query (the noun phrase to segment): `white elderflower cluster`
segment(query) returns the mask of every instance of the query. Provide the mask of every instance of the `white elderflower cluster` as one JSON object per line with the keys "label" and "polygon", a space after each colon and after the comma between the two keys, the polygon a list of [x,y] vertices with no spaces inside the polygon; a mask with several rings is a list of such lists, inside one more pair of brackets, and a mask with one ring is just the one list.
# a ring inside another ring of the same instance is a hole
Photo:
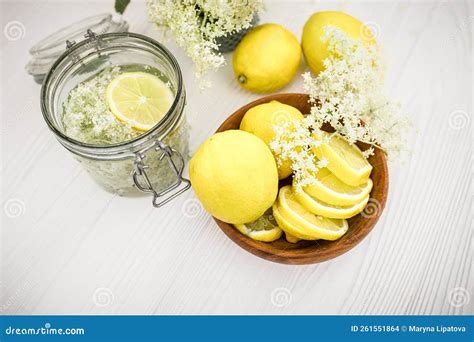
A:
{"label": "white elderflower cluster", "polygon": [[173,0],[147,0],[149,19],[159,27],[171,32],[178,45],[184,49],[195,65],[196,77],[201,80],[201,86],[209,86],[209,82],[201,79],[206,72],[217,69],[225,64],[225,59],[218,50],[217,38],[229,35],[250,27],[253,17],[262,7],[262,0],[183,0],[179,1]]}
{"label": "white elderflower cluster", "polygon": [[280,167],[284,161],[290,160],[294,176],[295,184],[300,191],[304,186],[310,185],[314,182],[314,178],[307,175],[315,175],[320,168],[327,166],[327,160],[318,160],[312,151],[313,148],[317,148],[325,140],[318,140],[313,137],[315,132],[306,128],[308,124],[307,120],[310,116],[306,116],[302,122],[296,121],[280,125],[274,125],[275,137],[270,143],[270,147],[277,157],[277,162]]}
{"label": "white elderflower cluster", "polygon": [[122,72],[120,67],[110,67],[103,70],[92,78],[80,83],[70,91],[67,99],[63,104],[63,110],[62,121],[65,134],[73,139],[90,144],[103,145],[118,143],[134,138],[141,134],[129,125],[117,120],[110,110],[106,100],[106,89],[110,82]]}
{"label": "white elderflower cluster", "polygon": [[292,161],[295,180],[299,188],[314,182],[314,174],[328,162],[316,160],[310,150],[322,142],[314,139],[314,135],[319,133],[324,124],[328,124],[351,143],[359,141],[373,145],[362,153],[367,158],[374,153],[374,147],[380,148],[390,157],[396,156],[405,149],[406,141],[404,134],[410,126],[409,120],[398,115],[399,105],[390,101],[384,92],[384,70],[379,49],[375,46],[366,46],[360,39],[351,39],[340,29],[327,26],[321,40],[327,44],[329,55],[324,61],[325,69],[315,77],[308,73],[303,74],[305,91],[310,95],[311,111],[300,124],[296,125],[296,131],[287,128],[276,128],[276,136],[270,147],[284,160],[288,156]]}

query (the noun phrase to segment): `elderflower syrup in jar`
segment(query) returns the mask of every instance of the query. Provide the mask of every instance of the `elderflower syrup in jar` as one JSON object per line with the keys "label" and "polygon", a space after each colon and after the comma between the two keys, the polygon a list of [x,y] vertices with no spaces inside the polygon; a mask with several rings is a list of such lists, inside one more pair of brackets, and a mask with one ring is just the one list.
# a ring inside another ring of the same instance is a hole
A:
{"label": "elderflower syrup in jar", "polygon": [[45,79],[41,93],[41,105],[44,118],[58,140],[85,168],[96,182],[107,190],[120,195],[129,195],[140,192],[153,194],[153,205],[159,207],[188,189],[191,183],[181,175],[188,156],[188,129],[185,117],[185,91],[179,66],[169,51],[157,42],[145,36],[131,33],[111,33],[97,36],[89,30],[85,40],[79,43],[67,42],[68,49],[54,64]]}

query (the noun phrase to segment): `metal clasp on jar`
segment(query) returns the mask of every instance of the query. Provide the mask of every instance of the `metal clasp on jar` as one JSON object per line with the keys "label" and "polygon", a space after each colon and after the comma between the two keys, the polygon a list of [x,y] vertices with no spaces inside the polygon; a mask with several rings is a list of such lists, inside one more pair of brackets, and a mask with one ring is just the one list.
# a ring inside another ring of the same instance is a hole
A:
{"label": "metal clasp on jar", "polygon": [[[138,189],[144,192],[153,194],[153,199],[152,203],[154,207],[160,207],[167,203],[189,189],[191,185],[190,181],[182,176],[182,173],[184,169],[185,162],[183,157],[179,152],[158,140],[154,146],[155,152],[163,152],[159,158],[160,163],[165,157],[175,175],[176,180],[173,184],[162,190],[157,191],[154,187],[146,170],[150,167],[144,163],[146,150],[141,152],[136,153],[136,156],[134,164],[133,178],[134,182]],[[173,160],[173,156],[178,156],[180,163],[178,167]]]}
{"label": "metal clasp on jar", "polygon": [[[91,46],[94,47],[100,57],[101,54],[101,50],[104,46],[104,44],[102,40],[91,29],[87,29],[86,33],[84,34],[85,42]],[[68,50],[75,46],[76,44],[75,40],[69,41],[71,40],[66,40],[66,49]],[[70,53],[70,59],[75,63],[80,61],[80,57],[76,54],[72,53]]]}

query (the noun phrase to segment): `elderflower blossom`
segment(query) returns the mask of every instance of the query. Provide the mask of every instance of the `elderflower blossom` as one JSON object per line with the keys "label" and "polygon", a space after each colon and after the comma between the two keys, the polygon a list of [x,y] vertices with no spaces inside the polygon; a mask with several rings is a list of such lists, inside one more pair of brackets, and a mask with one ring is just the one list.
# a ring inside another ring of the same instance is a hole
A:
{"label": "elderflower blossom", "polygon": [[151,21],[159,27],[171,32],[178,45],[183,48],[194,63],[196,77],[201,80],[201,86],[210,86],[209,82],[202,80],[202,76],[209,71],[217,69],[225,64],[225,59],[219,51],[219,45],[215,39],[239,32],[250,27],[253,17],[262,7],[262,0],[183,0],[179,1],[173,0],[148,0],[148,13]]}
{"label": "elderflower blossom", "polygon": [[295,124],[294,130],[287,127],[275,127],[276,135],[270,146],[281,160],[290,159],[298,191],[316,181],[315,175],[320,168],[327,166],[327,161],[318,161],[310,151],[331,137],[330,135],[322,140],[315,140],[314,135],[319,133],[324,124],[328,124],[339,134],[345,138],[352,144],[358,141],[372,145],[362,153],[366,159],[375,152],[374,147],[380,148],[390,157],[396,156],[405,149],[406,141],[404,134],[410,125],[409,120],[398,115],[399,105],[390,101],[384,93],[384,67],[381,62],[381,55],[377,46],[366,46],[361,40],[349,38],[342,30],[327,26],[321,39],[327,46],[329,57],[324,60],[325,69],[315,77],[308,73],[303,74],[304,88],[309,94],[312,105],[311,112],[299,123]]}
{"label": "elderflower blossom", "polygon": [[130,124],[119,121],[111,112],[106,100],[106,95],[107,87],[113,79],[123,73],[121,67],[116,66],[106,68],[91,78],[80,83],[71,90],[63,104],[63,111],[62,122],[66,135],[76,140],[90,144],[105,145],[118,143],[135,138],[141,134],[132,128]]}

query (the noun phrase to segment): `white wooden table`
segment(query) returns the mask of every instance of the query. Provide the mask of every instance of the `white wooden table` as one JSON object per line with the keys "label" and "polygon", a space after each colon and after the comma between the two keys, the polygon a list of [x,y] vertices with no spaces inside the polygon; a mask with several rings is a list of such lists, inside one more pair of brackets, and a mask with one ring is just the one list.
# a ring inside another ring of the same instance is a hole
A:
{"label": "white wooden table", "polygon": [[[348,253],[328,262],[307,266],[290,266],[271,263],[245,252],[222,233],[208,214],[196,205],[195,195],[190,191],[161,210],[152,208],[149,198],[121,198],[102,191],[53,136],[44,123],[39,106],[39,87],[25,71],[29,48],[44,36],[69,23],[94,14],[111,11],[113,1],[2,0],[1,121],[2,238],[1,249],[1,312],[11,314],[474,314],[474,288],[472,257],[473,228],[472,223],[472,30],[474,10],[472,1],[418,2],[372,2],[266,1],[267,9],[260,21],[282,23],[300,37],[305,20],[315,11],[330,9],[344,10],[369,23],[385,50],[389,64],[387,87],[393,97],[402,101],[406,112],[410,113],[418,131],[412,140],[413,155],[403,162],[391,164],[389,201],[381,220],[368,238]],[[211,76],[214,88],[200,92],[194,80],[191,63],[171,40],[167,44],[178,60],[184,74],[188,97],[188,119],[191,125],[191,151],[195,150],[231,112],[259,96],[243,91],[234,80],[230,64]],[[131,30],[164,40],[148,21],[144,1],[133,0],[125,15]],[[282,91],[302,91],[301,77],[297,76],[293,83]],[[16,25],[21,34],[7,33],[7,25]]]}

